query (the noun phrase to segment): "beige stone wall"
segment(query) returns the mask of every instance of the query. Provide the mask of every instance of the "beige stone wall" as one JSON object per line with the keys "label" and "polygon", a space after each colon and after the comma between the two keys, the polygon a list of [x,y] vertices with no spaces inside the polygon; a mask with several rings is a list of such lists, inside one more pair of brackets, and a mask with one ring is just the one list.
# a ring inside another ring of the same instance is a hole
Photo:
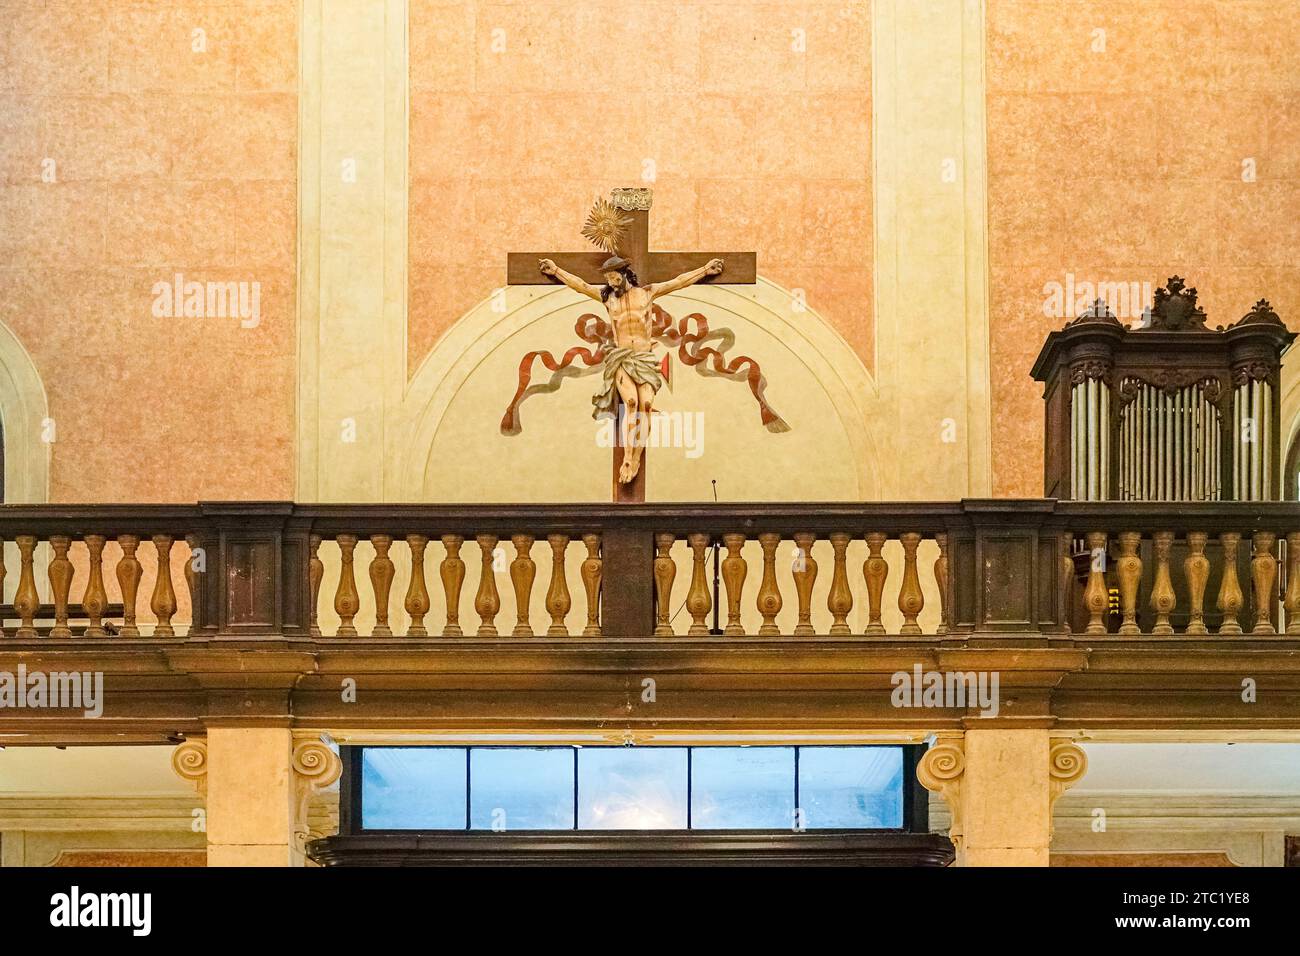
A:
{"label": "beige stone wall", "polygon": [[620,5],[585,0],[531,4],[410,2],[410,242],[409,365],[414,369],[449,325],[503,282],[506,253],[515,249],[583,249],[578,230],[593,199],[618,185],[641,185],[652,173],[655,198],[650,237],[655,249],[757,249],[760,274],[788,288],[806,289],[807,303],[832,323],[870,367],[873,353],[870,68],[870,3],[691,3],[662,0]]}
{"label": "beige stone wall", "polygon": [[[44,385],[55,430],[50,459],[50,499],[96,501],[290,497],[293,491],[295,261],[297,148],[297,3],[292,0],[239,0],[145,4],[115,0],[0,3],[0,317],[30,354]],[[155,317],[153,285],[180,272],[189,280],[260,283],[260,323],[249,329],[234,318]]]}
{"label": "beige stone wall", "polygon": [[[1044,285],[1073,273],[1077,280],[1162,283],[1174,273],[1198,288],[1212,326],[1237,320],[1263,295],[1295,329],[1300,329],[1300,137],[1300,2],[1289,0],[1078,2],[1074,0],[987,0],[988,143],[994,494],[1041,496],[1042,416],[1040,389],[1027,374],[1046,334],[1066,320],[1043,315]],[[1246,160],[1254,161],[1255,182],[1242,181]]]}

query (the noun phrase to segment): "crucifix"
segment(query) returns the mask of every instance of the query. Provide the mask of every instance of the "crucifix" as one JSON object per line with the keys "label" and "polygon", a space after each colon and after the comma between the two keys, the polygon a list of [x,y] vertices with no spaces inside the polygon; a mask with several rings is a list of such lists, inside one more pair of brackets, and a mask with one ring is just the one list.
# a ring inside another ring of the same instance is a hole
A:
{"label": "crucifix", "polygon": [[[606,330],[614,341],[595,355],[583,349],[572,349],[559,364],[547,353],[529,353],[521,367],[520,389],[503,422],[503,430],[517,426],[516,412],[534,356],[539,355],[553,372],[568,365],[579,352],[588,365],[603,364],[605,391],[593,399],[598,411],[614,415],[613,494],[614,502],[643,502],[645,498],[645,446],[654,396],[663,382],[663,374],[651,353],[653,300],[699,282],[756,283],[756,252],[650,252],[649,247],[650,188],[613,189],[610,200],[598,200],[582,232],[600,252],[508,253],[507,278],[508,285],[544,285],[560,283],[603,303],[610,319]],[[718,371],[734,372],[747,363],[750,367],[750,383],[764,413],[765,424],[780,420],[761,399],[761,378],[755,361],[741,357],[723,369],[721,352],[701,347],[698,351],[711,354]],[[696,343],[708,333],[701,316],[702,333],[684,337]],[[706,356],[691,354],[689,360],[704,361]]]}

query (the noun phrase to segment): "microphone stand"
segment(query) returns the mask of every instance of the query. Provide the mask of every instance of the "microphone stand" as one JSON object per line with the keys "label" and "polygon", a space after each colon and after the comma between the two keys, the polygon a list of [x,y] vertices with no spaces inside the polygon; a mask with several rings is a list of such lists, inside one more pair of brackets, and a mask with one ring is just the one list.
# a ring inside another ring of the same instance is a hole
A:
{"label": "microphone stand", "polygon": [[[719,554],[719,543],[715,536],[712,546],[713,568],[713,602],[713,625],[709,632],[711,636],[721,636],[724,632],[720,625]],[[718,504],[717,491],[717,479],[711,479],[714,501]]]}

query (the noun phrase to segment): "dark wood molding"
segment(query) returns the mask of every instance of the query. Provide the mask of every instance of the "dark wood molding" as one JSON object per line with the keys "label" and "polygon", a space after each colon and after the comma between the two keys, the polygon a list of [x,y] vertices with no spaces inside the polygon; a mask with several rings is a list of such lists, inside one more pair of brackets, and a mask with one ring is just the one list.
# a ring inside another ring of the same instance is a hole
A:
{"label": "dark wood molding", "polygon": [[791,833],[764,831],[673,831],[492,833],[394,832],[331,836],[311,842],[307,850],[312,859],[326,866],[611,866],[780,866],[948,866],[955,852],[946,834],[834,830]]}

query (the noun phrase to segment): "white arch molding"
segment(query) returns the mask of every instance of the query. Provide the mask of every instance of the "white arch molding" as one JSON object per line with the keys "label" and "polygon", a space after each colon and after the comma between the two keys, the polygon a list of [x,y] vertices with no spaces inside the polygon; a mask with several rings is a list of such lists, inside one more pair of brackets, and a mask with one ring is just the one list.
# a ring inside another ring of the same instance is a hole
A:
{"label": "white arch molding", "polygon": [[48,501],[50,445],[43,437],[48,417],[48,402],[42,380],[29,354],[20,341],[5,324],[0,323],[0,416],[3,422],[4,457],[4,502],[9,503],[42,503]]}
{"label": "white arch molding", "polygon": [[[727,358],[748,353],[760,362],[767,381],[767,399],[792,427],[789,433],[772,434],[762,426],[748,385],[683,367],[674,356],[673,387],[662,392],[659,407],[666,412],[704,413],[703,450],[693,459],[681,448],[652,448],[647,494],[649,500],[706,500],[712,497],[711,479],[717,479],[720,499],[868,500],[881,497],[880,397],[874,380],[847,342],[814,310],[795,311],[795,300],[783,287],[760,277],[755,286],[740,288],[697,286],[660,302],[677,319],[697,310],[708,317],[711,329],[729,328],[736,336]],[[572,329],[580,314],[602,311],[597,304],[563,287],[508,287],[504,312],[488,298],[467,313],[438,342],[409,382],[390,460],[397,464],[397,500],[480,501],[609,500],[610,451],[597,443],[590,398],[598,388],[598,369],[562,382],[557,391],[532,396],[521,407],[522,432],[515,436],[501,436],[498,422],[515,388],[518,362],[527,351],[544,347],[558,356],[579,342]],[[546,382],[550,374],[538,363],[532,383]]]}
{"label": "white arch molding", "polygon": [[[1289,365],[1283,362],[1280,382],[1281,404],[1280,412],[1281,432],[1280,452],[1283,468],[1287,468],[1292,461],[1287,455],[1300,439],[1300,354]],[[1296,496],[1296,477],[1292,474],[1284,474],[1282,486],[1284,491],[1291,491],[1291,498]]]}

